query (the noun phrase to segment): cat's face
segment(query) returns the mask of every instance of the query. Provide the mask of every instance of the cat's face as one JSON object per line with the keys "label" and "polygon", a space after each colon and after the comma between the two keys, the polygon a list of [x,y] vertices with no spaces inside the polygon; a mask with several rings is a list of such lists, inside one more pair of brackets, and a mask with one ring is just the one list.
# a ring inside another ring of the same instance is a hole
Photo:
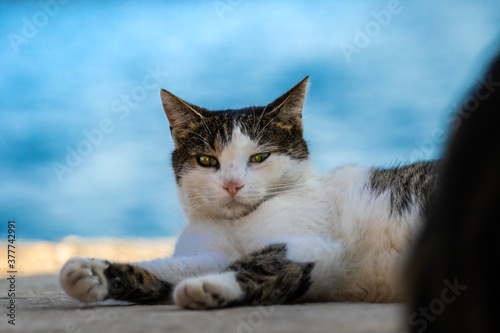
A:
{"label": "cat's face", "polygon": [[172,163],[183,208],[191,219],[233,219],[247,215],[259,206],[262,202],[279,193],[283,193],[292,188],[302,179],[307,166],[308,150],[302,134],[303,130],[301,113],[307,85],[307,77],[295,87],[272,103],[264,107],[255,107],[237,110],[210,111],[185,102],[163,89],[161,95],[164,108],[170,123],[171,132],[175,143],[175,149],[172,155]]}

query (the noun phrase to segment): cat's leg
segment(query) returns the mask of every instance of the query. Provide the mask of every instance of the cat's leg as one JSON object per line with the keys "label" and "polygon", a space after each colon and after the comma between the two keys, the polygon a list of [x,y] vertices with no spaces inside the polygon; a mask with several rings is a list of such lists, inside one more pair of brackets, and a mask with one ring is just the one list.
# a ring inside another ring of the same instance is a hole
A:
{"label": "cat's leg", "polygon": [[[263,303],[278,304],[289,303],[305,295],[309,290],[313,281],[312,272],[316,265],[324,266],[327,261],[334,260],[335,255],[324,256],[317,242],[313,243],[308,240],[308,245],[303,247],[301,242],[295,244],[283,243],[271,244],[260,250],[245,256],[231,264],[226,272],[187,279],[178,284],[174,292],[175,301],[181,308],[195,309],[215,308],[236,305]],[[324,271],[324,267],[320,267],[320,271]]]}
{"label": "cat's leg", "polygon": [[161,280],[147,270],[134,264],[113,263],[106,261],[96,259],[76,258],[72,258],[62,267],[60,275],[60,282],[64,290],[71,296],[76,299],[86,303],[98,302],[107,299],[112,299],[129,301],[137,303],[153,304],[160,303],[167,303],[171,302],[171,293],[173,289],[173,285],[166,281]]}
{"label": "cat's leg", "polygon": [[70,259],[62,268],[60,274],[60,282],[64,290],[71,296],[82,302],[89,303],[110,299],[120,300],[144,304],[161,304],[172,303],[172,292],[176,283],[187,277],[219,271],[228,265],[221,256],[207,256],[168,258],[134,264],[126,263],[114,263],[97,259],[77,258]]}
{"label": "cat's leg", "polygon": [[102,260],[83,258],[72,258],[62,268],[60,274],[60,282],[64,290],[71,296],[83,302],[89,303],[110,299],[122,300],[137,303],[150,304],[171,303],[174,286],[185,278],[223,271],[233,259],[229,259],[217,245],[225,244],[226,235],[213,224],[196,223],[185,228],[177,241],[173,257],[163,258],[145,262],[133,263],[114,263]]}

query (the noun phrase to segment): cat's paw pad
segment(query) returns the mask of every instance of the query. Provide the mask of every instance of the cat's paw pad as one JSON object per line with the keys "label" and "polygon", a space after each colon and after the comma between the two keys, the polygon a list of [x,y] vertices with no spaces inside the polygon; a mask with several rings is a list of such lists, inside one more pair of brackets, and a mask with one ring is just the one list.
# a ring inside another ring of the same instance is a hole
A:
{"label": "cat's paw pad", "polygon": [[104,300],[108,293],[108,284],[103,271],[109,266],[105,261],[100,260],[74,257],[68,260],[62,268],[60,272],[60,282],[62,287],[68,295],[82,302],[88,303],[100,301]]}
{"label": "cat's paw pad", "polygon": [[244,294],[235,278],[235,272],[227,272],[229,273],[216,274],[187,279],[178,284],[174,292],[176,304],[182,308],[187,309],[203,309],[218,308],[226,306],[230,303],[242,299]]}

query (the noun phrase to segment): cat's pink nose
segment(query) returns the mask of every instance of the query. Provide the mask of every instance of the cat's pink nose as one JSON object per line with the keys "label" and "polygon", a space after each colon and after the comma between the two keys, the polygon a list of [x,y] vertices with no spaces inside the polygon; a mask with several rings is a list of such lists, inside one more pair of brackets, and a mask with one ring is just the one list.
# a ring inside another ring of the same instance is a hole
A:
{"label": "cat's pink nose", "polygon": [[230,195],[234,197],[237,193],[244,185],[240,183],[234,182],[224,183],[223,187]]}

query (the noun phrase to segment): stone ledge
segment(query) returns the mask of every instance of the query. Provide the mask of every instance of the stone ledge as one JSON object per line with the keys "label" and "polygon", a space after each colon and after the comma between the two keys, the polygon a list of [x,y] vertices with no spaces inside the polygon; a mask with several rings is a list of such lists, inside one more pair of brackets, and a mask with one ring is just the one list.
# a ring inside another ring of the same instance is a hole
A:
{"label": "stone ledge", "polygon": [[244,307],[206,311],[185,311],[171,305],[145,306],[133,305],[112,301],[107,301],[92,305],[85,305],[66,296],[60,287],[56,275],[17,277],[16,285],[16,326],[8,324],[4,306],[9,303],[5,291],[9,288],[7,279],[0,280],[3,314],[0,319],[0,332],[63,332],[70,333],[115,332],[119,333],[138,332],[229,332],[242,333],[269,332],[289,332],[293,333],[320,332],[370,332],[399,333],[405,330],[404,323],[404,306],[400,304],[334,303],[323,303],[261,307]]}

